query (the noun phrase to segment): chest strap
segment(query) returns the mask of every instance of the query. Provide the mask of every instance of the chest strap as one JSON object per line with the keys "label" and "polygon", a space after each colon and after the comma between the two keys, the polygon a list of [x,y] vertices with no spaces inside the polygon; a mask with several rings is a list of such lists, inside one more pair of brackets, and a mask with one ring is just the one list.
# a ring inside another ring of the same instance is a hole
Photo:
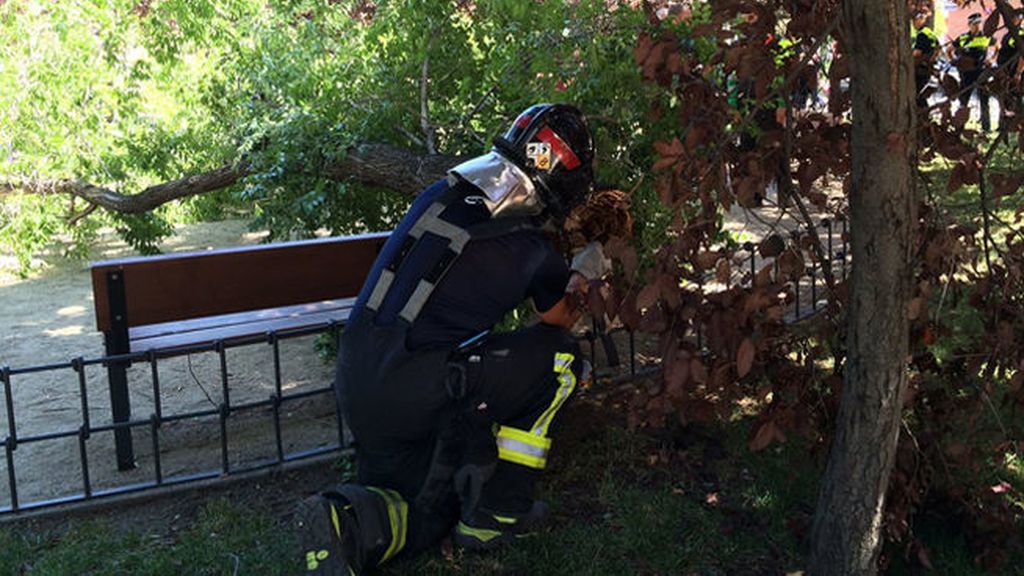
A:
{"label": "chest strap", "polygon": [[398,313],[398,317],[410,324],[414,322],[440,282],[447,274],[470,240],[494,237],[525,229],[537,229],[537,224],[533,218],[523,217],[488,218],[464,228],[440,218],[448,204],[442,200],[432,203],[417,220],[408,233],[396,257],[384,268],[367,301],[367,308],[376,311],[380,309],[392,287],[404,261],[426,232],[449,241],[445,249],[416,285],[411,294]]}

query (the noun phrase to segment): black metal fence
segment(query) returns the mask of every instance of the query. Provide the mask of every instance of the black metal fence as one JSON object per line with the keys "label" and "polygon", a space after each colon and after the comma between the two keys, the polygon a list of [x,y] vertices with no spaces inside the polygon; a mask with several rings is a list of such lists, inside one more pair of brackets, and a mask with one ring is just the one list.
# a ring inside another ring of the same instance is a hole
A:
{"label": "black metal fence", "polygon": [[[341,325],[332,323],[301,329],[268,333],[264,336],[235,340],[229,343],[217,342],[165,351],[158,350],[90,359],[76,358],[67,362],[16,369],[0,367],[0,382],[3,386],[8,435],[0,442],[5,452],[8,491],[10,504],[0,508],[0,515],[193,482],[249,472],[339,451],[347,447],[341,413],[336,410],[338,437],[337,443],[295,452],[285,452],[282,440],[281,411],[284,405],[315,396],[323,396],[334,402],[333,389],[329,386],[289,393],[283,391],[279,342],[283,340],[321,333],[331,333],[337,341]],[[19,376],[70,369],[77,374],[82,419],[77,427],[27,436],[19,436],[13,390]],[[115,362],[147,363],[150,367],[154,405],[152,414],[145,418],[94,426],[90,419],[88,384],[85,367],[97,365],[105,366]],[[24,502],[19,499],[17,470],[14,455],[19,446],[77,437],[80,458],[81,492],[69,495]],[[100,433],[136,429],[148,429],[152,438],[153,474],[151,480],[103,489],[94,489],[91,480],[87,442]],[[161,358],[213,351],[220,359],[220,403],[216,408],[172,414],[163,413],[161,398],[163,394],[159,366]],[[181,420],[217,417],[221,464],[219,468],[196,473],[168,476],[163,473],[161,450],[161,429],[163,425]],[[270,344],[273,358],[274,393],[264,400],[232,403],[228,382],[227,349],[258,343]],[[229,457],[228,419],[235,413],[270,408],[276,448],[274,456],[239,466],[232,466]]]}
{"label": "black metal fence", "polygon": [[[336,403],[330,384],[301,391],[287,392],[283,389],[280,344],[283,340],[323,333],[331,334],[337,345],[341,324],[331,323],[301,329],[268,333],[263,336],[166,350],[158,350],[88,359],[79,357],[67,362],[20,368],[1,367],[0,374],[6,412],[7,434],[0,442],[5,456],[9,505],[0,507],[0,516],[31,510],[241,474],[349,449],[341,412],[335,408],[337,441],[316,447],[286,452],[282,438],[282,407],[303,399],[321,396],[331,403]],[[81,417],[77,426],[34,435],[19,435],[14,389],[21,377],[37,373],[70,370],[77,375]],[[97,425],[90,421],[88,366],[108,366],[113,363],[148,364],[152,384],[153,406],[148,417]],[[80,464],[80,491],[69,495],[55,496],[26,501],[20,498],[15,454],[19,447],[61,439],[77,439]],[[153,458],[150,480],[97,489],[93,485],[87,444],[98,434],[144,428],[150,432]],[[214,409],[165,414],[161,401],[164,392],[160,374],[160,361],[169,357],[212,352],[219,356],[220,400]],[[161,453],[161,431],[164,425],[182,420],[213,417],[217,418],[220,464],[218,468],[195,473],[164,475]],[[800,234],[812,232],[824,237],[825,261],[820,263],[814,258],[804,258],[811,263],[802,276],[790,279],[794,299],[789,321],[797,321],[818,311],[818,287],[822,279],[822,267],[828,266],[832,273],[846,277],[847,263],[846,220],[822,219],[814,231],[792,232],[792,245],[799,246]],[[226,351],[231,347],[269,345],[272,356],[274,391],[267,399],[232,403]],[[275,443],[273,455],[233,466],[229,457],[230,436],[227,421],[242,411],[270,410]],[[590,358],[597,359],[597,344],[603,340],[605,364],[618,365],[618,355],[604,326],[596,322],[580,338],[589,343]],[[772,259],[758,258],[756,245],[747,242],[749,276],[744,272],[741,281],[752,281],[758,270]],[[638,374],[635,336],[628,331],[629,376]],[[838,246],[832,237],[840,231]],[[806,279],[806,294],[801,297]],[[698,329],[698,343],[703,339]]]}

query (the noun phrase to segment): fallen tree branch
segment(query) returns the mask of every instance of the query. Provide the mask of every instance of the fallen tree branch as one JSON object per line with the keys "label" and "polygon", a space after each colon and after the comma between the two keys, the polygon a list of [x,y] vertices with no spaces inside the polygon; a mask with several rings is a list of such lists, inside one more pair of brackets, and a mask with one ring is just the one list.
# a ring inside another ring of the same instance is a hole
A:
{"label": "fallen tree branch", "polygon": [[[250,173],[245,161],[220,167],[210,171],[151,186],[135,194],[126,194],[78,179],[50,180],[31,180],[19,182],[0,183],[0,198],[17,193],[43,195],[65,195],[82,199],[95,206],[123,214],[134,214],[146,212],[172,201],[224,189],[236,184]],[[352,147],[343,158],[322,168],[322,176],[334,180],[350,180],[411,195],[446,175],[448,169],[462,161],[461,157],[446,155],[421,155],[388,145],[378,144],[366,144]]]}

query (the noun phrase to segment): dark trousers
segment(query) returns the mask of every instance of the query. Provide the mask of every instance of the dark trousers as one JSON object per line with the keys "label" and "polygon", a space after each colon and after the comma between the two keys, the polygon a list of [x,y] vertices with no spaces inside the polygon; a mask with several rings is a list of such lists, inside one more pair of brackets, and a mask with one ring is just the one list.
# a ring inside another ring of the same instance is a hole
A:
{"label": "dark trousers", "polygon": [[916,104],[919,109],[923,109],[927,107],[927,97],[924,93],[930,79],[930,70],[927,69],[915,68],[915,84]]}
{"label": "dark trousers", "polygon": [[976,92],[978,97],[981,110],[981,122],[983,130],[987,131],[991,129],[989,110],[989,95],[986,87],[979,82],[984,71],[980,69],[978,70],[961,72],[962,79],[961,86],[961,94],[959,100],[961,106],[969,106],[971,94]]}
{"label": "dark trousers", "polygon": [[[496,335],[469,349],[453,354],[433,352],[415,353],[404,351],[404,337],[361,321],[359,326],[350,326],[343,338],[336,385],[355,441],[359,484],[396,490],[409,505],[407,544],[403,555],[414,554],[434,544],[450,532],[459,516],[459,500],[448,478],[445,493],[434,494],[429,507],[423,506],[423,486],[437,484],[436,470],[452,471],[466,463],[497,464],[493,475],[483,487],[480,507],[499,512],[514,513],[527,510],[533,499],[533,484],[539,469],[499,459],[494,428],[528,429],[544,417],[548,434],[562,404],[573,389],[566,387],[569,375],[557,371],[556,359],[571,356],[571,379],[574,384],[582,365],[578,345],[566,330],[542,324],[505,334]],[[465,378],[465,393],[450,390],[453,375]],[[449,460],[439,467],[437,460]]]}

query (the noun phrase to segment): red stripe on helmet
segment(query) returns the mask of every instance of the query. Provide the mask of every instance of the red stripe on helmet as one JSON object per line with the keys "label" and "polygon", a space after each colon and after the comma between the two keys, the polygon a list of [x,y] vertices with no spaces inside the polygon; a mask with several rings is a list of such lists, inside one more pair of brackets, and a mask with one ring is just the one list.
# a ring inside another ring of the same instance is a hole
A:
{"label": "red stripe on helmet", "polygon": [[550,127],[546,126],[537,133],[537,139],[550,145],[552,150],[564,167],[568,170],[573,170],[580,166],[581,162],[574,152],[568,146]]}
{"label": "red stripe on helmet", "polygon": [[522,114],[515,122],[515,126],[518,128],[526,128],[529,124],[532,119],[532,115],[526,114]]}

